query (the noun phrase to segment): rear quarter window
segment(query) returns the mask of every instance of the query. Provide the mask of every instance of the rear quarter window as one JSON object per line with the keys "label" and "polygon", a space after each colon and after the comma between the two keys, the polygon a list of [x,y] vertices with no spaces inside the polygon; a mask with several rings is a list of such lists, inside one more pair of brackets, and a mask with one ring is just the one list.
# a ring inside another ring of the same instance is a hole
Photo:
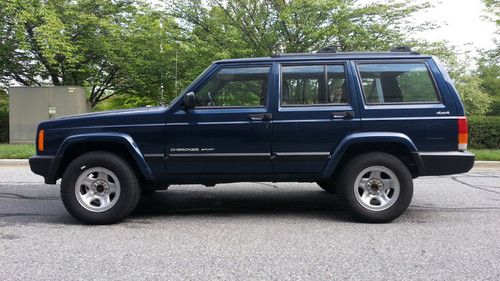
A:
{"label": "rear quarter window", "polygon": [[364,98],[367,104],[407,103],[439,103],[440,99],[432,77],[426,64],[422,62],[406,63],[358,63],[358,71],[360,76]]}

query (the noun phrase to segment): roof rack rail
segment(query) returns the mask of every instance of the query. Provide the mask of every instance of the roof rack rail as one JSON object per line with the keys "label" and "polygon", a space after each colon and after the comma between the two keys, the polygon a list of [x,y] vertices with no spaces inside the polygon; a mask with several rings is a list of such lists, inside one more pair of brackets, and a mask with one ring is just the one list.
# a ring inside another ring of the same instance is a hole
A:
{"label": "roof rack rail", "polygon": [[276,53],[271,55],[271,58],[277,58],[287,56],[294,56],[303,55],[306,53]]}
{"label": "roof rack rail", "polygon": [[415,51],[412,50],[411,47],[407,46],[398,46],[393,48],[389,51],[394,52],[404,52],[413,54],[417,54],[418,55],[419,53]]}
{"label": "roof rack rail", "polygon": [[393,48],[389,51],[378,52],[374,51],[370,51],[350,52],[352,51],[344,52],[337,52],[335,47],[326,47],[322,48],[315,52],[307,53],[276,53],[269,56],[272,58],[286,57],[307,56],[319,56],[317,57],[326,56],[352,55],[389,55],[387,56],[393,55],[390,53],[401,53],[401,55],[411,54],[412,55],[420,55],[420,53],[412,50],[411,47],[403,46]]}
{"label": "roof rack rail", "polygon": [[315,53],[337,53],[337,51],[335,47],[333,46],[326,46],[328,47],[324,47],[316,51],[318,52]]}

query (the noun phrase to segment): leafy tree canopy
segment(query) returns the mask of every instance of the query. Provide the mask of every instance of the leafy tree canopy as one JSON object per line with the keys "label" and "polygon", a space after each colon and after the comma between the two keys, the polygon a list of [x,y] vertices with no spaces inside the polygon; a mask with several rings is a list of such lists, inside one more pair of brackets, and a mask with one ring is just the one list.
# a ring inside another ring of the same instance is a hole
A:
{"label": "leafy tree canopy", "polygon": [[165,73],[170,73],[169,64],[174,47],[174,42],[179,36],[177,27],[173,19],[153,10],[141,1],[125,0],[10,0],[0,2],[0,71],[4,84],[12,79],[24,86],[45,85],[76,85],[89,87],[89,100],[92,106],[114,95],[121,94],[138,94],[146,96],[156,95],[159,99],[161,82],[170,87],[167,82],[168,78]]}
{"label": "leafy tree canopy", "polygon": [[414,5],[404,0],[362,5],[353,0],[238,0],[231,1],[211,0],[206,1],[198,0],[174,0],[171,10],[172,14],[180,19],[192,33],[193,38],[209,44],[205,44],[216,50],[215,54],[221,57],[234,56],[266,56],[284,51],[288,53],[313,51],[326,46],[334,46],[340,51],[386,50],[397,45],[407,43],[409,33],[432,27],[429,23],[413,24],[407,20],[411,15],[429,7],[429,3]]}
{"label": "leafy tree canopy", "polygon": [[[73,85],[87,87],[90,104],[101,109],[137,106],[171,100],[214,60],[226,58],[266,56],[284,52],[310,52],[326,46],[334,46],[340,51],[357,51],[386,50],[399,45],[410,45],[419,51],[437,55],[445,61],[457,83],[469,112],[476,114],[485,114],[493,96],[498,95],[498,49],[485,53],[476,72],[464,68],[465,62],[457,58],[455,50],[442,42],[428,42],[410,38],[411,33],[435,27],[430,23],[416,23],[410,20],[411,16],[428,8],[429,2],[414,4],[409,0],[395,0],[370,2],[350,0],[166,0],[165,9],[159,9],[146,0],[2,0],[0,4],[0,85],[10,85],[12,81],[25,86],[46,85]],[[484,0],[492,12],[490,14],[498,24],[498,0]]]}

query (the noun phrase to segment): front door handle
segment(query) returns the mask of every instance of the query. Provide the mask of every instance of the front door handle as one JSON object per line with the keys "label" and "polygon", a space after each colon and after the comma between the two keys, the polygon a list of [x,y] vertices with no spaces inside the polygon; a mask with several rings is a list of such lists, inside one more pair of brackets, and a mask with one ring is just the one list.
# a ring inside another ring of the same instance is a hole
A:
{"label": "front door handle", "polygon": [[331,114],[331,118],[336,119],[353,119],[354,117],[354,111],[345,111],[341,112],[332,112]]}
{"label": "front door handle", "polygon": [[268,121],[272,120],[272,114],[270,113],[264,113],[260,114],[250,114],[249,116],[251,121]]}

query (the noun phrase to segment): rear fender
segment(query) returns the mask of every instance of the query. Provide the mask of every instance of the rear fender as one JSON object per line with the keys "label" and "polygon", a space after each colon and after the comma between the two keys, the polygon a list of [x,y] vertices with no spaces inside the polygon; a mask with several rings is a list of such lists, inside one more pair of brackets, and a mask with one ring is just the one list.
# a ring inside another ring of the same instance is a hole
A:
{"label": "rear fender", "polygon": [[[363,132],[361,133],[354,133],[347,136],[342,140],[336,148],[330,154],[330,158],[327,163],[323,172],[323,177],[327,178],[331,177],[345,153],[351,145],[356,144],[362,143],[366,143],[366,145],[370,145],[370,143],[398,143],[402,144],[407,148],[409,153],[418,151],[415,145],[407,135],[401,133],[387,132]],[[417,162],[417,167],[420,168],[422,164]],[[419,158],[415,160],[419,162]]]}

